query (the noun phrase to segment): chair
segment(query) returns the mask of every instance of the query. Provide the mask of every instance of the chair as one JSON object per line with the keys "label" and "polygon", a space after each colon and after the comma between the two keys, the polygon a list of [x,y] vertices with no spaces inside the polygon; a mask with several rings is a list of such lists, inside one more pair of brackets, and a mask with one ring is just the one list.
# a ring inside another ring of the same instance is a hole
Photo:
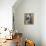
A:
{"label": "chair", "polygon": [[35,43],[31,40],[26,40],[25,42],[25,46],[35,46]]}
{"label": "chair", "polygon": [[22,33],[15,33],[15,38],[16,46],[22,46]]}

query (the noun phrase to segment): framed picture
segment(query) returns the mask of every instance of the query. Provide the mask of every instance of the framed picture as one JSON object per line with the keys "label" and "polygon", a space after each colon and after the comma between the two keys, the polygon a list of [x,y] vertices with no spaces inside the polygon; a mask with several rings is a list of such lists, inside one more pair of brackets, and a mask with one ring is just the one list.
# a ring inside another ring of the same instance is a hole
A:
{"label": "framed picture", "polygon": [[24,24],[34,24],[34,14],[32,13],[24,13]]}

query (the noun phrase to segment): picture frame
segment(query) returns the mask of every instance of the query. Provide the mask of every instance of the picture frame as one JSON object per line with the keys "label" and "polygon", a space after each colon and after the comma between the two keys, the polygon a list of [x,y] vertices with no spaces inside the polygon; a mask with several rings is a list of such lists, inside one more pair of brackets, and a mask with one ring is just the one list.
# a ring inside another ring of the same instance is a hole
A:
{"label": "picture frame", "polygon": [[24,23],[25,25],[28,24],[26,25],[30,24],[34,24],[34,14],[32,13],[24,13]]}

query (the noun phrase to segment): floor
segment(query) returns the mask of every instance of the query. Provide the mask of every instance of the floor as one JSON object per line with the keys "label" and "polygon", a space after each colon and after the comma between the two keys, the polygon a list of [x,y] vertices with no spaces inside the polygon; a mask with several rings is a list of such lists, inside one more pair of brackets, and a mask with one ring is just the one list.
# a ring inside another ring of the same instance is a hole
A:
{"label": "floor", "polygon": [[[11,39],[13,40],[7,40],[1,44],[0,45],[1,46],[16,46],[16,39]],[[20,46],[24,46],[24,44],[22,42]],[[2,41],[3,41],[3,40],[2,39]],[[18,45],[17,44],[17,46],[18,46]]]}
{"label": "floor", "polygon": [[2,43],[0,46],[16,46],[15,41],[15,39],[11,40],[6,40],[6,42]]}

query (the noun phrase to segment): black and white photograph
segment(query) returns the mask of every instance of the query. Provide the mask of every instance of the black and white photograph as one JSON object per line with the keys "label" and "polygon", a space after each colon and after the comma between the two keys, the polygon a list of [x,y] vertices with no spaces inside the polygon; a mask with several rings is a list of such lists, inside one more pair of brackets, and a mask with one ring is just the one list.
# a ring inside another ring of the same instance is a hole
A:
{"label": "black and white photograph", "polygon": [[25,13],[24,16],[24,24],[33,24],[34,22],[34,18],[33,13]]}

